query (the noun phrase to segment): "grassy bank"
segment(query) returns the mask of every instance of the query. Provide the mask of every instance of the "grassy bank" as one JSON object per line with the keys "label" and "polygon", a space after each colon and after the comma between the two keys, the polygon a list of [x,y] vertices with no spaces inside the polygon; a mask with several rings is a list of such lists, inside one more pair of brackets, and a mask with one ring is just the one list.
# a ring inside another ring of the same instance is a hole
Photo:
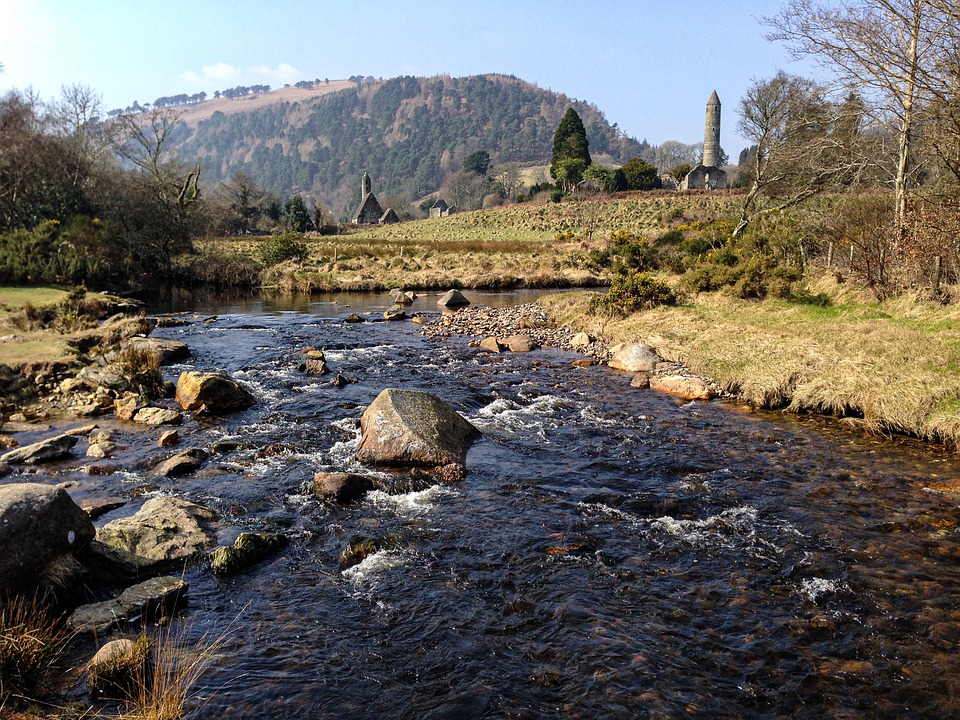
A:
{"label": "grassy bank", "polygon": [[559,321],[600,335],[609,342],[648,341],[665,359],[683,362],[693,371],[716,380],[728,390],[756,407],[828,414],[847,418],[874,433],[897,432],[960,446],[960,308],[908,298],[873,303],[866,294],[824,278],[811,284],[811,291],[829,296],[830,305],[807,305],[778,300],[743,301],[721,293],[703,293],[675,307],[661,307],[609,322],[588,314],[589,292],[548,297],[543,302]]}

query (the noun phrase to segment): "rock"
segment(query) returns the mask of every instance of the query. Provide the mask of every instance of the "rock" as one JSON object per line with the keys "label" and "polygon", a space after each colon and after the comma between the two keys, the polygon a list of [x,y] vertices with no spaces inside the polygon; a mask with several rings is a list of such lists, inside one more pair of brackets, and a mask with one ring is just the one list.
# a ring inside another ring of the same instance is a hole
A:
{"label": "rock", "polygon": [[350,384],[354,384],[358,382],[356,378],[349,377],[342,374],[343,373],[338,373],[334,379],[331,384],[337,388],[342,388]]}
{"label": "rock", "polygon": [[149,399],[143,395],[135,393],[125,393],[123,397],[114,401],[115,413],[120,420],[128,421],[132,420],[139,410],[146,407],[149,403]]}
{"label": "rock", "polygon": [[161,447],[168,447],[177,445],[180,441],[180,435],[178,430],[169,430],[164,432],[163,432],[158,440],[158,445]]}
{"label": "rock", "polygon": [[138,411],[133,418],[136,423],[149,426],[172,425],[178,425],[182,423],[183,417],[182,413],[177,410],[153,407],[146,407]]}
{"label": "rock", "polygon": [[319,376],[329,374],[330,370],[324,359],[311,359],[306,360],[304,364],[304,370],[308,375],[315,376]]}
{"label": "rock", "polygon": [[9,465],[5,463],[0,462],[0,479],[12,473],[14,469]]}
{"label": "rock", "polygon": [[493,353],[499,353],[503,351],[499,341],[494,337],[487,337],[479,343],[478,347]]}
{"label": "rock", "polygon": [[120,374],[92,366],[88,366],[81,369],[77,376],[78,380],[91,389],[105,388],[117,393],[121,393],[130,390],[130,384],[128,380]]}
{"label": "rock", "polygon": [[222,546],[215,549],[209,556],[211,571],[216,575],[222,575],[233,574],[251,566],[263,559],[275,553],[289,544],[289,539],[283,535],[270,532],[259,532],[255,533],[241,533],[237,538],[232,546]]}
{"label": "rock", "polygon": [[638,372],[632,379],[630,383],[631,387],[644,389],[645,388],[649,388],[651,384],[651,375],[646,372]]}
{"label": "rock", "polygon": [[405,307],[402,305],[394,304],[383,313],[384,320],[391,321],[399,321],[407,318]]}
{"label": "rock", "polygon": [[574,349],[584,349],[590,346],[593,342],[593,340],[587,332],[579,332],[570,337],[570,346]]}
{"label": "rock", "polygon": [[593,366],[597,363],[595,361],[587,359],[580,359],[571,362],[571,366],[583,368]]}
{"label": "rock", "polygon": [[160,574],[177,570],[179,564],[182,571],[182,561],[172,560],[155,560],[135,555],[120,548],[99,541],[94,539],[79,557],[85,567],[98,584],[122,584],[126,585]]}
{"label": "rock", "polygon": [[41,441],[12,450],[0,456],[0,463],[18,463],[33,464],[62,459],[70,454],[70,451],[78,441],[77,437],[67,434],[61,434]]}
{"label": "rock", "polygon": [[362,498],[366,492],[374,487],[373,481],[365,476],[348,473],[340,473],[318,472],[314,478],[314,493],[321,499],[327,502],[342,504]]}
{"label": "rock", "polygon": [[113,442],[104,440],[96,443],[91,443],[88,447],[85,456],[96,459],[104,459],[110,456],[110,454],[117,448]]}
{"label": "rock", "polygon": [[197,448],[190,448],[179,453],[163,461],[153,469],[152,474],[164,477],[171,477],[184,475],[196,472],[209,455],[203,449]]}
{"label": "rock", "polygon": [[437,305],[444,308],[463,307],[470,305],[470,301],[458,290],[452,289],[446,293],[437,301]]}
{"label": "rock", "polygon": [[227,412],[244,409],[254,404],[254,398],[232,378],[220,373],[189,371],[180,374],[177,386],[176,399],[184,410],[197,411],[203,408],[210,412],[216,413]]}
{"label": "rock", "polygon": [[91,519],[70,497],[63,488],[35,483],[15,483],[0,487],[0,587],[10,590],[22,589],[35,583],[43,569],[53,561],[80,551],[93,540],[95,532]]}
{"label": "rock", "polygon": [[344,319],[343,322],[353,324],[366,322],[366,320],[362,317],[356,313],[352,313]]}
{"label": "rock", "polygon": [[93,424],[86,425],[66,430],[64,434],[77,437],[88,436],[93,432],[98,429],[98,425]]}
{"label": "rock", "polygon": [[503,344],[512,352],[516,352],[520,353],[529,352],[536,349],[537,345],[528,334],[511,335],[503,340]]}
{"label": "rock", "polygon": [[661,358],[651,346],[646,344],[629,344],[615,352],[608,364],[610,368],[633,372],[652,372]]}
{"label": "rock", "polygon": [[716,396],[715,392],[706,381],[699,378],[676,375],[670,376],[654,376],[650,378],[650,388],[656,390],[676,395],[688,400],[709,400]]}
{"label": "rock", "polygon": [[152,560],[193,560],[214,543],[210,527],[217,517],[214,512],[193,503],[171,497],[156,497],[146,502],[140,510],[132,516],[115,520],[97,530],[97,540],[135,555]]}
{"label": "rock", "polygon": [[125,342],[122,346],[123,350],[129,348],[146,354],[153,361],[162,366],[177,363],[190,358],[190,351],[187,345],[178,340],[147,337],[134,337]]}
{"label": "rock", "polygon": [[390,290],[390,299],[392,303],[399,305],[409,305],[414,302],[414,298],[411,293],[407,293],[399,289]]}
{"label": "rock", "polygon": [[136,687],[143,684],[153,670],[152,645],[146,634],[142,634],[135,640],[124,638],[113,640],[103,645],[89,662],[87,668],[87,686],[92,695],[114,699],[122,699],[130,696]]}
{"label": "rock", "polygon": [[90,634],[101,636],[111,629],[128,620],[164,616],[173,613],[182,603],[189,587],[188,583],[177,577],[160,577],[150,579],[126,589],[118,598],[78,607],[67,620],[66,626],[71,632]]}
{"label": "rock", "polygon": [[356,458],[362,463],[432,466],[441,466],[453,463],[463,465],[470,445],[481,434],[476,428],[436,396],[426,392],[388,388],[381,392],[364,413],[361,420],[362,435]]}
{"label": "rock", "polygon": [[117,497],[105,497],[101,498],[89,498],[82,501],[79,505],[93,521],[113,510],[117,509],[126,505],[127,500]]}
{"label": "rock", "polygon": [[0,448],[7,449],[13,449],[19,447],[19,443],[16,439],[11,436],[7,435],[0,435]]}

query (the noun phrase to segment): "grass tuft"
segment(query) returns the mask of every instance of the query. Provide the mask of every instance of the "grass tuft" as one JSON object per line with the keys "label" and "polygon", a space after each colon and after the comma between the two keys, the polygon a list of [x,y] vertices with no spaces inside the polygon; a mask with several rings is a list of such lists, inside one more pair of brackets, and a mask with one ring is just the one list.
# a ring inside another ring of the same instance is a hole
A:
{"label": "grass tuft", "polygon": [[69,636],[55,617],[35,598],[15,596],[4,598],[0,606],[0,707],[16,707],[33,702],[51,689],[53,684],[60,676],[60,665]]}

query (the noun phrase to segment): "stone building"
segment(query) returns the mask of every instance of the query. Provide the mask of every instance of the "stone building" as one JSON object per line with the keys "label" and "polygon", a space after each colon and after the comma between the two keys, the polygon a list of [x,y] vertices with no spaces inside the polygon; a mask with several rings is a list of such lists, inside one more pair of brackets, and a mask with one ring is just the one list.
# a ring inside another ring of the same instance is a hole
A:
{"label": "stone building", "polygon": [[372,185],[371,180],[368,174],[364,172],[361,182],[361,201],[359,206],[354,214],[352,222],[355,224],[378,224],[384,215],[384,212],[372,190]]}
{"label": "stone building", "polygon": [[430,218],[439,218],[446,217],[456,212],[456,208],[453,206],[449,206],[442,198],[438,198],[434,204],[430,207],[429,214]]}
{"label": "stone building", "polygon": [[706,189],[713,190],[726,188],[728,184],[727,175],[719,166],[722,159],[722,151],[720,145],[720,132],[721,104],[715,89],[706,105],[706,117],[703,156],[701,163],[692,169],[681,183],[680,189]]}

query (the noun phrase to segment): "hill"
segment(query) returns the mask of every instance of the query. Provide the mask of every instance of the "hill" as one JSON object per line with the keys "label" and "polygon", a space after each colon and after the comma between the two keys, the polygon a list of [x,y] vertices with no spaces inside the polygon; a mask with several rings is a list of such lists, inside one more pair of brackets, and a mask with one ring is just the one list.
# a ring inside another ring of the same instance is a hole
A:
{"label": "hill", "polygon": [[316,83],[313,89],[289,88],[232,100],[220,98],[186,108],[175,136],[176,150],[187,163],[202,162],[207,182],[225,181],[239,170],[250,175],[264,188],[283,197],[297,193],[326,205],[335,215],[346,216],[359,200],[359,179],[364,171],[370,174],[376,194],[413,202],[439,190],[448,176],[461,170],[464,157],[477,149],[489,152],[493,164],[511,163],[541,165],[549,161],[554,130],[568,107],[574,107],[584,121],[592,154],[620,164],[631,157],[650,155],[651,147],[623,134],[615,124],[611,125],[596,106],[506,75],[482,75],[459,78],[440,76],[428,78],[402,77],[377,81]]}

